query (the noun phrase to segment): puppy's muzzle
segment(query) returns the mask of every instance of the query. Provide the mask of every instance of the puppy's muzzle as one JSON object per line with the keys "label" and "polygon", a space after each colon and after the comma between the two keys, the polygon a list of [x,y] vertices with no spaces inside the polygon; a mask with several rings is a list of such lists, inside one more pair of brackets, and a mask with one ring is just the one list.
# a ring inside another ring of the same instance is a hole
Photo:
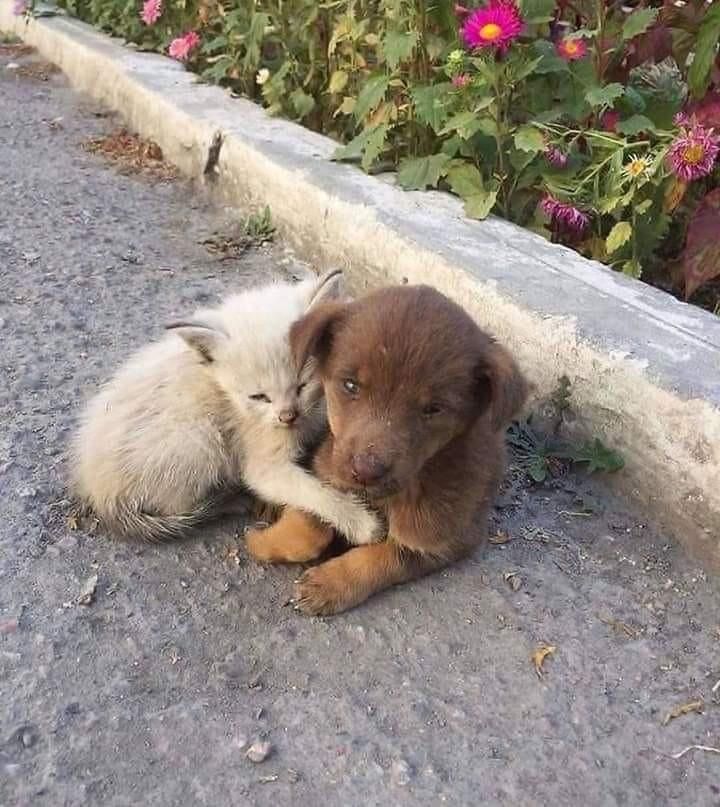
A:
{"label": "puppy's muzzle", "polygon": [[352,455],[350,463],[353,479],[357,482],[363,485],[375,485],[384,479],[388,475],[389,467],[372,452],[363,452]]}

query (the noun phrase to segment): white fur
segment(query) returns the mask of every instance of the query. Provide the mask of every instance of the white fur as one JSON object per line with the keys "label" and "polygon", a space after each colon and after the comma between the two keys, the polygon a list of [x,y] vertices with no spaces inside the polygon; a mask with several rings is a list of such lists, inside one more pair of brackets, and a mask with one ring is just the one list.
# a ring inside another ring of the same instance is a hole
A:
{"label": "white fur", "polygon": [[[213,513],[218,492],[232,491],[243,483],[262,499],[274,505],[288,505],[310,512],[340,530],[352,543],[367,543],[379,538],[380,521],[355,498],[331,488],[295,464],[305,440],[322,424],[321,387],[308,367],[297,372],[288,343],[289,328],[311,305],[337,291],[337,275],[295,284],[280,283],[234,295],[217,308],[203,310],[160,340],[138,351],[89,404],[74,443],[73,477],[76,493],[105,521],[120,531],[156,539],[178,535]],[[301,415],[291,429],[278,420],[280,411],[296,407]],[[249,398],[260,393],[269,396],[271,404]],[[299,381],[307,384],[298,395]]]}

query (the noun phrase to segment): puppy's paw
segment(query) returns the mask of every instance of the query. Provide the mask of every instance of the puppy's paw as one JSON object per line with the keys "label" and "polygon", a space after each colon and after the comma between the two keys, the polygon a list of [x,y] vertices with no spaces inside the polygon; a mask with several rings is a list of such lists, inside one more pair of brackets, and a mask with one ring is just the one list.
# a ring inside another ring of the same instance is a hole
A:
{"label": "puppy's paw", "polygon": [[250,556],[255,560],[261,563],[270,563],[277,562],[276,554],[276,549],[273,544],[272,540],[268,540],[270,529],[258,529],[256,528],[247,530],[245,537],[246,548]]}
{"label": "puppy's paw", "polygon": [[304,563],[318,558],[331,542],[333,534],[332,528],[326,526],[300,512],[287,510],[277,522],[266,529],[250,529],[246,535],[246,544],[248,552],[255,560],[265,563]]}
{"label": "puppy's paw", "polygon": [[295,609],[309,615],[330,615],[338,613],[349,607],[347,581],[335,571],[332,561],[307,570],[296,582],[294,588],[294,599]]}

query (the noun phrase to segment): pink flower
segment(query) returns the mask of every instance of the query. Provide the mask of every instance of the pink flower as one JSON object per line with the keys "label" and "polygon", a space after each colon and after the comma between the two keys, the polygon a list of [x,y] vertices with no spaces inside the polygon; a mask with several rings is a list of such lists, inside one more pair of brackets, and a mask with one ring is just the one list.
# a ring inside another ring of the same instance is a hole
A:
{"label": "pink flower", "polygon": [[523,30],[524,24],[518,8],[512,0],[489,0],[486,6],[477,9],[471,12],[463,23],[461,33],[467,47],[471,49],[477,49],[491,47],[502,53],[506,51]]}
{"label": "pink flower", "polygon": [[588,49],[585,41],[581,38],[562,37],[556,44],[556,51],[560,57],[567,61],[574,61],[583,59],[587,54]]}
{"label": "pink flower", "polygon": [[28,0],[14,0],[12,9],[12,13],[16,16],[21,16],[28,12],[29,4]]}
{"label": "pink flower", "polygon": [[548,194],[541,202],[541,210],[547,215],[551,222],[558,231],[564,231],[571,235],[580,236],[591,222],[588,214],[571,205],[561,202]]}
{"label": "pink flower", "polygon": [[468,86],[471,81],[471,77],[467,74],[460,74],[453,77],[451,81],[452,85],[455,89],[462,89]]}
{"label": "pink flower", "polygon": [[149,26],[157,22],[163,12],[162,0],[144,0],[143,7],[140,17],[144,23]]}
{"label": "pink flower", "polygon": [[545,150],[544,155],[549,164],[557,168],[565,168],[568,163],[568,155],[564,152],[555,146],[549,145]]}
{"label": "pink flower", "polygon": [[170,56],[181,61],[186,61],[189,57],[191,53],[200,43],[200,37],[196,32],[192,31],[182,36],[175,39],[169,44],[168,52]]}
{"label": "pink flower", "polygon": [[685,120],[681,125],[681,133],[673,142],[668,151],[668,162],[671,169],[682,181],[689,182],[708,175],[712,172],[720,149],[720,137],[714,133],[713,129],[709,129],[695,122]]}
{"label": "pink flower", "polygon": [[608,132],[615,132],[620,119],[620,113],[614,110],[607,110],[602,115],[600,123],[603,129]]}

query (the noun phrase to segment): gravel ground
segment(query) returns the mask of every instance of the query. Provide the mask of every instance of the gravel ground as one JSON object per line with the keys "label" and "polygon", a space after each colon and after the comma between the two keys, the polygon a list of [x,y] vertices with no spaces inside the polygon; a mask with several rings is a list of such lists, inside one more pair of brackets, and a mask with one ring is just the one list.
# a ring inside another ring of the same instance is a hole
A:
{"label": "gravel ground", "polygon": [[[185,182],[125,175],[80,147],[84,140],[115,128],[118,122],[68,90],[61,76],[7,68],[33,60],[5,47],[0,50],[0,367],[0,484],[4,512],[0,528],[0,805],[344,805],[465,804],[720,805],[720,755],[698,749],[672,758],[688,745],[720,746],[720,687],[720,601],[718,587],[676,545],[634,517],[597,482],[572,475],[550,486],[529,487],[513,472],[498,505],[495,525],[511,537],[450,570],[377,597],[353,612],[329,620],[307,619],[285,606],[297,570],[260,568],[249,561],[241,544],[242,524],[225,521],[185,543],[158,547],[127,545],[71,528],[64,484],[66,442],[81,403],[131,350],[160,333],[160,323],[245,284],[297,269],[279,246],[223,261],[198,243],[214,232],[229,232],[228,215],[211,208]],[[556,646],[540,678],[531,664],[532,651],[544,643]],[[245,752],[255,741],[272,744],[266,761],[251,762]],[[662,724],[672,709],[700,699],[704,707]],[[79,604],[84,588],[98,578],[90,604]]]}

